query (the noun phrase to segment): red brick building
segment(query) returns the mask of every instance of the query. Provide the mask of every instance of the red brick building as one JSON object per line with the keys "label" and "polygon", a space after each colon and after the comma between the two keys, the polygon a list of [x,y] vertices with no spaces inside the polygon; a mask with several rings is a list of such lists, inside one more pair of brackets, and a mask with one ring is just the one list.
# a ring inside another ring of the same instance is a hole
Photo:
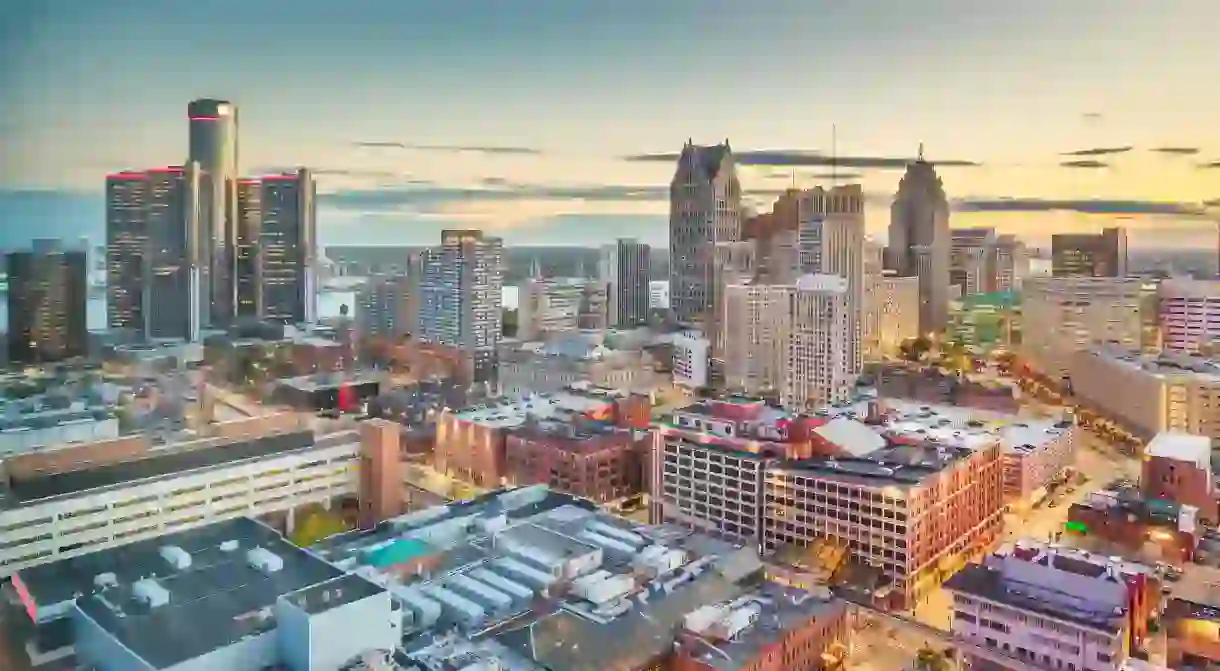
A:
{"label": "red brick building", "polygon": [[638,502],[643,493],[644,471],[643,457],[651,441],[646,437],[637,439],[634,431],[619,428],[599,429],[582,422],[554,425],[534,423],[510,432],[506,439],[505,473],[509,482],[517,485],[546,484],[556,490],[590,499],[602,504],[625,504],[629,506]]}

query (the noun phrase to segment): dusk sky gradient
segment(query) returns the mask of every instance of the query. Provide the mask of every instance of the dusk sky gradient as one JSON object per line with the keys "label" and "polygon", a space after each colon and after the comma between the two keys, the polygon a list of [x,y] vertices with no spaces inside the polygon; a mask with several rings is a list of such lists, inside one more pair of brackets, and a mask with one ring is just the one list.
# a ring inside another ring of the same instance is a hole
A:
{"label": "dusk sky gradient", "polygon": [[[1193,212],[1220,195],[1220,141],[1220,59],[1215,0],[852,0],[620,0],[612,3],[571,0],[362,0],[354,3],[329,0],[19,0],[5,5],[0,40],[0,188],[55,190],[60,198],[99,198],[107,171],[180,162],[186,150],[185,103],[193,97],[232,99],[241,109],[241,164],[247,173],[300,164],[320,170],[323,242],[429,242],[445,224],[475,225],[503,231],[510,242],[589,243],[629,233],[663,245],[669,162],[622,160],[628,155],[677,152],[688,137],[705,144],[729,138],[735,150],[830,151],[833,124],[840,156],[909,158],[923,141],[930,159],[973,161],[982,166],[940,168],[950,197],[960,201],[953,225],[993,225],[1041,243],[1050,232],[1129,225],[1136,244],[1183,246],[1215,242],[1215,218]],[[763,206],[783,186],[827,183],[827,167],[745,166],[739,169],[752,200]],[[873,194],[867,226],[881,236],[888,222],[886,203],[901,174],[900,168],[838,168]],[[473,151],[477,147],[532,149],[525,151]]]}

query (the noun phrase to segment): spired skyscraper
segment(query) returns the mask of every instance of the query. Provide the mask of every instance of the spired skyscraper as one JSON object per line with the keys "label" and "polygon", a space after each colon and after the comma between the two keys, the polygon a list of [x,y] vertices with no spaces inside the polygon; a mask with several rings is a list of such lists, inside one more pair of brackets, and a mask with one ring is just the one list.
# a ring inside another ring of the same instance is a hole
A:
{"label": "spired skyscraper", "polygon": [[714,251],[717,243],[738,241],[741,237],[741,189],[728,139],[722,144],[710,146],[695,145],[688,139],[679,157],[670,189],[670,215],[669,222],[670,306],[679,321],[689,323],[710,321],[716,300]]}
{"label": "spired skyscraper", "polygon": [[237,180],[239,173],[238,146],[238,108],[228,101],[213,99],[197,99],[188,104],[189,139],[188,162],[195,162],[209,177],[200,197],[201,209],[205,214],[201,219],[197,233],[198,267],[198,286],[203,297],[202,304],[209,307],[205,327],[223,327],[229,324],[237,313],[237,231],[238,219]]}
{"label": "spired skyscraper", "polygon": [[942,331],[948,321],[951,251],[952,243],[949,222],[949,205],[943,185],[932,163],[924,160],[922,144],[917,159],[909,165],[901,180],[892,205],[885,262],[887,267],[901,276],[914,276],[919,278],[920,307],[919,312],[919,333],[924,334]]}

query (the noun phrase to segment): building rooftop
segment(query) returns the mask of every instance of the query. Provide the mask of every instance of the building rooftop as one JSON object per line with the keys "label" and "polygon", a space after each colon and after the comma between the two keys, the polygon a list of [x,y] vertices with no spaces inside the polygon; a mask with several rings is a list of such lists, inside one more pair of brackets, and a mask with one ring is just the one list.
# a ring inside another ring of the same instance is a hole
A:
{"label": "building rooftop", "polygon": [[352,573],[347,573],[326,581],[312,584],[285,595],[285,599],[310,615],[317,614],[355,602],[381,593],[385,590],[364,578]]}
{"label": "building rooftop", "polygon": [[1102,346],[1089,351],[1093,355],[1146,373],[1163,379],[1182,378],[1194,378],[1209,382],[1220,382],[1220,360],[1206,356],[1194,354],[1146,354],[1135,352],[1116,346]]}
{"label": "building rooftop", "polygon": [[4,433],[45,430],[69,424],[101,422],[114,417],[114,413],[110,410],[101,408],[78,410],[46,411],[12,416],[0,416],[0,433]]}
{"label": "building rooftop", "polygon": [[280,384],[300,391],[309,392],[346,385],[379,384],[385,380],[385,374],[374,371],[347,371],[342,372],[332,372],[294,377],[280,380]]}
{"label": "building rooftop", "polygon": [[524,425],[529,418],[540,420],[562,420],[603,408],[615,401],[616,396],[607,390],[590,389],[586,390],[569,389],[558,393],[531,394],[520,398],[499,397],[474,406],[457,410],[454,414],[458,419],[494,428],[515,428]]}
{"label": "building rooftop", "polygon": [[843,602],[832,599],[828,590],[816,594],[766,581],[756,589],[733,600],[707,606],[687,616],[684,629],[690,636],[684,643],[688,653],[717,671],[737,671],[744,668],[789,631],[799,628],[811,620],[839,616],[846,609]]}
{"label": "building rooftop", "polygon": [[781,472],[875,487],[907,487],[916,486],[954,464],[972,455],[974,450],[963,447],[939,445],[931,443],[914,444],[896,443],[889,441],[888,446],[860,456],[840,457],[817,457],[784,461],[778,466]]}
{"label": "building rooftop", "polygon": [[[279,596],[340,577],[343,572],[287,542],[276,531],[252,519],[238,518],[26,569],[15,575],[28,595],[27,609],[41,621],[66,616],[73,602],[132,649],[159,668],[222,646],[248,632],[233,617],[272,605]],[[260,547],[282,560],[281,569],[268,574],[249,566],[247,551]],[[141,602],[136,585],[149,578],[168,595],[167,603],[153,607]]]}
{"label": "building rooftop", "polygon": [[10,485],[8,502],[19,506],[30,505],[54,498],[73,496],[86,492],[125,485],[133,482],[177,475],[187,471],[212,468],[250,459],[264,458],[314,446],[314,435],[312,431],[298,431],[220,443],[209,441],[202,447],[180,451],[161,450],[150,457],[83,470],[52,474],[21,480],[14,479]]}
{"label": "building rooftop", "polygon": [[1177,583],[1168,583],[1170,590],[1167,598],[1186,602],[1195,606],[1199,616],[1204,619],[1220,620],[1220,569],[1195,563],[1187,566]]}
{"label": "building rooftop", "polygon": [[1183,432],[1167,431],[1157,434],[1144,448],[1145,457],[1157,457],[1195,464],[1198,469],[1210,469],[1211,463],[1211,440],[1209,436],[1196,435]]}
{"label": "building rooftop", "polygon": [[[832,606],[774,585],[758,588],[752,580],[764,569],[753,550],[679,527],[642,525],[602,512],[592,502],[539,486],[494,491],[476,499],[422,511],[384,522],[372,531],[354,532],[324,541],[314,548],[319,555],[384,586],[404,604],[404,657],[431,668],[464,669],[495,662],[512,671],[555,669],[600,671],[607,668],[639,668],[673,649],[676,633],[688,615],[704,606],[737,600],[752,594],[781,603],[762,609],[777,616],[763,618],[728,647],[743,658],[791,623],[786,608],[811,609]],[[379,561],[387,552],[398,557]]]}
{"label": "building rooftop", "polygon": [[1027,452],[1041,447],[1062,436],[1071,429],[1071,423],[1065,420],[1029,418],[971,408],[943,405],[934,405],[891,399],[877,400],[869,394],[861,399],[823,409],[815,413],[825,417],[864,420],[870,417],[870,403],[878,419],[871,425],[879,432],[898,439],[918,441],[973,450],[982,449],[999,443],[1003,449],[1012,452]]}

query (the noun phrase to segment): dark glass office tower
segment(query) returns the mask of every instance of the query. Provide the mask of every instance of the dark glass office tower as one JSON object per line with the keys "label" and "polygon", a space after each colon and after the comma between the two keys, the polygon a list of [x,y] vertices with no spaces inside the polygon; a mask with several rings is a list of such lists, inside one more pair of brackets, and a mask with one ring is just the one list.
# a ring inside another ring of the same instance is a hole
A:
{"label": "dark glass office tower", "polygon": [[148,260],[148,227],[147,208],[150,191],[148,173],[141,171],[126,171],[109,175],[106,181],[106,294],[108,328],[125,330],[133,334],[143,334],[145,323],[145,282]]}
{"label": "dark glass office tower", "polygon": [[310,171],[302,169],[295,173],[262,177],[261,205],[262,213],[260,238],[261,279],[263,294],[263,315],[265,319],[291,324],[315,321],[317,296],[314,284],[314,266],[316,255],[316,186]]}
{"label": "dark glass office tower", "polygon": [[262,181],[257,179],[239,179],[237,185],[237,218],[234,275],[236,286],[236,314],[238,318],[257,318],[263,313],[263,299],[260,237],[262,228]]}
{"label": "dark glass office tower", "polygon": [[35,241],[35,250],[11,252],[6,257],[9,288],[7,295],[8,321],[7,330],[9,362],[28,365],[55,362],[86,355],[88,343],[87,318],[88,285],[86,252],[61,250],[53,241]]}
{"label": "dark glass office tower", "polygon": [[238,112],[236,106],[226,100],[200,99],[188,103],[189,135],[189,162],[195,162],[209,177],[208,189],[201,197],[202,208],[209,214],[200,224],[200,238],[204,245],[200,250],[200,287],[210,308],[210,320],[205,326],[221,327],[231,322],[236,312],[235,252],[237,219],[238,135]]}

